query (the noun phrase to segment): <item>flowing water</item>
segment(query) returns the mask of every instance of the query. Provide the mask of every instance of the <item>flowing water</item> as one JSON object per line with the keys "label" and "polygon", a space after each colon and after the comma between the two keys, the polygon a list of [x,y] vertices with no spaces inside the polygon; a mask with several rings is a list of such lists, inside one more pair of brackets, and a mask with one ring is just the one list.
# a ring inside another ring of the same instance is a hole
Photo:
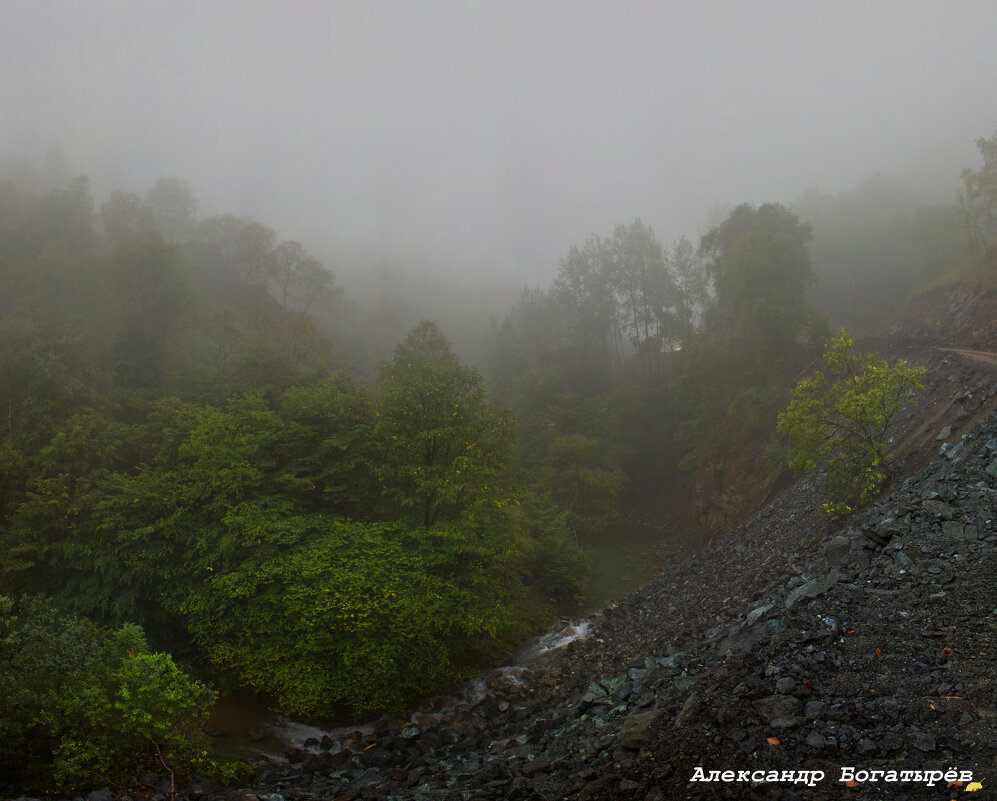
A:
{"label": "flowing water", "polygon": [[[654,554],[654,548],[663,539],[661,530],[626,523],[581,543],[593,558],[593,576],[583,606],[583,616],[576,619],[562,619],[545,634],[529,641],[513,656],[511,665],[493,669],[483,674],[515,682],[541,656],[589,635],[591,621],[586,615],[594,614],[612,600],[647,582],[660,566]],[[340,741],[359,732],[367,734],[373,731],[373,722],[355,723],[344,726],[317,726],[283,717],[269,710],[262,703],[231,696],[221,698],[212,710],[208,729],[215,731],[218,748],[231,756],[243,758],[264,755],[277,760],[289,747],[316,751],[325,736],[333,741],[332,752],[338,751]],[[446,718],[457,707],[477,704],[487,691],[487,682],[483,676],[464,683],[453,695],[413,712],[411,721]]]}

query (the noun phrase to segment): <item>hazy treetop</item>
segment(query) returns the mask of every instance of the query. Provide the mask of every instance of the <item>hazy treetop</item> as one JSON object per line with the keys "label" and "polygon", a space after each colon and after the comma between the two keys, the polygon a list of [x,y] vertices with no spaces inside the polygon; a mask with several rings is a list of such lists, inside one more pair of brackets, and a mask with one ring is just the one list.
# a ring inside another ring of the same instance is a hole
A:
{"label": "hazy treetop", "polygon": [[97,187],[145,191],[159,175],[177,175],[192,182],[205,214],[223,211],[255,216],[319,253],[326,243],[350,241],[491,265],[522,276],[554,273],[558,257],[592,232],[640,216],[666,240],[685,232],[695,237],[711,206],[791,200],[813,185],[829,191],[845,190],[877,170],[902,171],[915,160],[962,147],[938,173],[958,181],[958,168],[974,163],[974,139],[994,132],[997,5],[990,0],[810,3],[788,0],[665,3],[570,0],[280,2],[0,0],[0,49],[5,55],[0,81],[0,140],[6,155],[61,142],[74,166],[91,174]]}

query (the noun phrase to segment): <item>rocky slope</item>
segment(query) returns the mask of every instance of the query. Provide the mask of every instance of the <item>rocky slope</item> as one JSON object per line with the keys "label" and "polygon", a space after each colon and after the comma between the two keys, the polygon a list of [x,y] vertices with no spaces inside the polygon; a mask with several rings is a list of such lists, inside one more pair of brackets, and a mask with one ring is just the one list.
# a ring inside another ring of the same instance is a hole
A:
{"label": "rocky slope", "polygon": [[[806,482],[795,485],[741,526],[693,553],[677,553],[657,579],[604,610],[591,637],[550,656],[513,681],[506,672],[488,676],[489,695],[443,719],[429,718],[417,725],[382,720],[373,732],[314,753],[290,753],[291,764],[268,767],[255,794],[263,801],[318,798],[507,799],[828,798],[952,798],[982,782],[981,799],[997,779],[997,521],[997,385],[991,372],[984,387],[978,371],[967,411],[962,357],[940,356],[932,389],[922,407],[945,406],[942,415],[908,416],[897,433],[913,442],[927,425],[949,436],[930,446],[936,456],[879,502],[837,529],[829,530],[815,510],[819,496]],[[843,768],[855,768],[856,786],[841,781]]]}

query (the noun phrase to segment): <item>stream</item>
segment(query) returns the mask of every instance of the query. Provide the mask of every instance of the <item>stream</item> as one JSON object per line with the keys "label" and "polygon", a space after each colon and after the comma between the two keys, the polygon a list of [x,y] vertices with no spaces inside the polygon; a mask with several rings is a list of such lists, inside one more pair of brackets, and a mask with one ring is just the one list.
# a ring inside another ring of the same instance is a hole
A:
{"label": "stream", "polygon": [[[466,682],[450,696],[413,712],[410,721],[446,717],[457,707],[477,704],[485,694],[487,685],[483,676],[498,674],[513,682],[545,653],[565,647],[568,643],[588,636],[593,616],[612,600],[642,585],[653,577],[660,565],[654,554],[654,547],[662,541],[662,530],[630,523],[621,523],[598,536],[580,542],[593,560],[593,575],[579,616],[571,618],[561,618],[547,633],[526,642],[511,659],[512,664],[492,669]],[[213,707],[206,731],[214,735],[215,745],[226,755],[233,758],[254,758],[262,755],[280,761],[288,748],[317,751],[323,743],[332,752],[338,751],[343,740],[351,740],[356,732],[367,734],[373,731],[373,721],[326,728],[280,716],[269,709],[261,702],[234,696],[223,696]]]}

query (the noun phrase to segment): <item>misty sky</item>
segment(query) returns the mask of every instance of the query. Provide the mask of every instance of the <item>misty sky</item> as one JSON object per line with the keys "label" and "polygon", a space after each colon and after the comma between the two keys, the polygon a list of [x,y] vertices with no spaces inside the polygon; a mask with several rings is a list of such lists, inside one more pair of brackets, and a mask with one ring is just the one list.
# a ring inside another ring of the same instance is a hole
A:
{"label": "misty sky", "polygon": [[101,185],[144,191],[158,175],[173,174],[191,181],[205,211],[251,215],[320,254],[332,243],[353,242],[484,266],[545,283],[569,246],[639,216],[667,240],[683,233],[698,237],[710,209],[721,203],[791,201],[813,185],[830,192],[848,189],[874,172],[899,170],[927,153],[961,147],[968,167],[975,157],[974,138],[992,135],[997,121],[997,4],[991,0],[825,2],[666,2],[362,0],[358,2],[191,2],[0,0],[0,133],[4,152],[28,151],[59,141],[75,166]]}

